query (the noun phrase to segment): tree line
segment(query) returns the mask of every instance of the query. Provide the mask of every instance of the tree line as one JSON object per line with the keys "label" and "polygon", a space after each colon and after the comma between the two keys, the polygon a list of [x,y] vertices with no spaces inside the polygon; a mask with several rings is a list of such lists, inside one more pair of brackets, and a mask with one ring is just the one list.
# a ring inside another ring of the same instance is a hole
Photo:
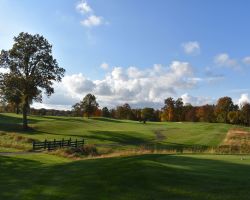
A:
{"label": "tree line", "polygon": [[182,98],[174,99],[170,97],[164,100],[164,106],[161,110],[148,107],[135,109],[131,108],[128,102],[115,108],[109,109],[106,106],[99,110],[99,105],[96,100],[95,95],[89,94],[84,97],[82,101],[72,106],[72,114],[75,116],[96,116],[109,117],[119,119],[124,119],[142,121],[159,121],[180,122],[184,121],[191,122],[202,122],[225,123],[238,124],[248,126],[250,125],[250,104],[246,102],[239,106],[239,105],[233,103],[232,98],[228,97],[220,97],[215,105],[210,105],[208,104],[200,106],[194,106],[190,104],[184,104]]}

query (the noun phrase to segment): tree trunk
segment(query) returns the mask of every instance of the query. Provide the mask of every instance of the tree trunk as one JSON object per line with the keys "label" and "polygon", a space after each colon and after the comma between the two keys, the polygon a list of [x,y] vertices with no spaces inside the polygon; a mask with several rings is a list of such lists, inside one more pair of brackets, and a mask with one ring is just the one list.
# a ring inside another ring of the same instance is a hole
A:
{"label": "tree trunk", "polygon": [[23,129],[28,129],[27,112],[28,112],[28,105],[29,101],[28,103],[28,97],[25,97],[24,103],[23,106]]}
{"label": "tree trunk", "polygon": [[16,104],[16,114],[19,114],[19,104]]}

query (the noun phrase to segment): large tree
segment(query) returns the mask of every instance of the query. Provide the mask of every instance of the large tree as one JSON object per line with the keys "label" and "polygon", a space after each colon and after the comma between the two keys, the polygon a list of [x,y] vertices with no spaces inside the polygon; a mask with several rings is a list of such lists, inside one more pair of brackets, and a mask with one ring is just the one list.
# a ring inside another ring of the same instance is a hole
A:
{"label": "large tree", "polygon": [[83,100],[81,103],[80,101],[81,107],[84,113],[86,113],[88,118],[92,115],[93,115],[96,110],[97,110],[99,105],[98,104],[96,100],[96,97],[95,96],[91,94],[87,94],[83,99]]}
{"label": "large tree", "polygon": [[19,94],[22,102],[23,122],[23,128],[27,130],[28,126],[27,115],[30,104],[34,101],[42,102],[42,93],[44,92],[45,95],[49,96],[54,93],[53,84],[54,81],[60,82],[63,76],[64,76],[65,70],[59,67],[57,61],[53,58],[52,53],[52,45],[42,36],[37,34],[33,35],[26,33],[21,32],[17,37],[14,37],[14,45],[10,50],[6,51],[2,50],[0,56],[0,67],[6,68],[8,72],[3,75],[1,82],[4,85],[8,85],[5,88],[5,95],[9,92],[13,94]]}

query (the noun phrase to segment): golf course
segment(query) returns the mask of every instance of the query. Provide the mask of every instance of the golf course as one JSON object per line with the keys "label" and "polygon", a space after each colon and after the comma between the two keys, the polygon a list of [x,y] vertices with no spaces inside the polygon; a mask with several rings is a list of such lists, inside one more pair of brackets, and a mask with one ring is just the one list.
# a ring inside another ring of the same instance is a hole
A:
{"label": "golf course", "polygon": [[[134,121],[105,118],[95,118],[40,116],[29,116],[30,129],[24,132],[22,128],[22,116],[14,114],[0,114],[0,199],[46,199],[144,199],[152,200],[157,199],[187,199],[198,200],[202,199],[217,200],[249,199],[250,178],[250,156],[242,154],[237,155],[217,153],[209,150],[220,146],[227,136],[228,130],[239,129],[249,132],[249,128],[219,123],[200,123],[185,122],[181,123],[171,122],[149,122],[145,124]],[[95,145],[99,155],[94,156],[66,157],[49,151],[32,152],[32,141],[57,140],[70,138],[75,139],[85,138],[85,145]],[[204,147],[205,152],[189,152],[189,147]],[[180,147],[188,152],[181,152],[175,150]]]}

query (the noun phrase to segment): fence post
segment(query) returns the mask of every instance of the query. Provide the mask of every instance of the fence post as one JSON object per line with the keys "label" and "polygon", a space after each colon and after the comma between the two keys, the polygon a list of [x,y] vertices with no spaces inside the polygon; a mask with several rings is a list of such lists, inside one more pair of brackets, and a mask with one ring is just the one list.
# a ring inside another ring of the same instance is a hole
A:
{"label": "fence post", "polygon": [[50,152],[51,148],[51,142],[49,140],[48,145],[48,149]]}
{"label": "fence post", "polygon": [[33,148],[33,152],[35,149],[35,141],[32,142]]}
{"label": "fence post", "polygon": [[78,146],[77,140],[76,138],[75,144],[75,148],[79,147]]}
{"label": "fence post", "polygon": [[62,143],[61,147],[64,147],[64,139],[63,137],[62,141],[61,145]]}
{"label": "fence post", "polygon": [[47,144],[47,140],[45,138],[44,145],[44,149],[46,149]]}
{"label": "fence post", "polygon": [[53,146],[54,150],[56,147],[56,139],[54,139]]}
{"label": "fence post", "polygon": [[82,146],[84,146],[84,138],[82,138]]}

